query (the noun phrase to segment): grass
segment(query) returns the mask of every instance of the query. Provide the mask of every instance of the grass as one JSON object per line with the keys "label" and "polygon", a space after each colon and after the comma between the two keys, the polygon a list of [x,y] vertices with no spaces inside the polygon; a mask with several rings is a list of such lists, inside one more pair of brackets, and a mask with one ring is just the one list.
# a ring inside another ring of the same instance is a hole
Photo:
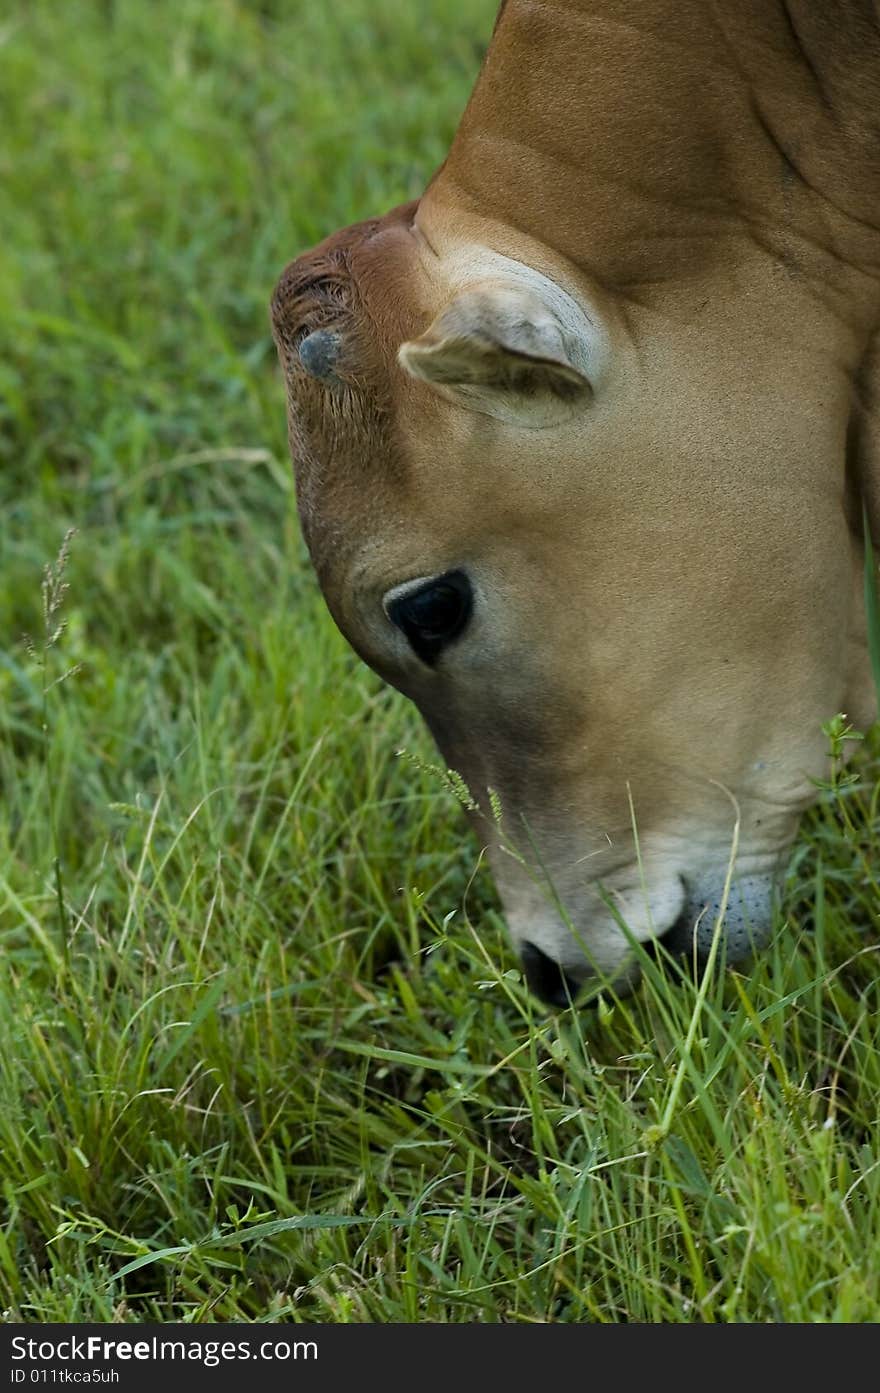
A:
{"label": "grass", "polygon": [[[491,883],[453,797],[426,769],[434,755],[413,711],[353,659],[324,612],[299,539],[266,303],[282,263],[328,230],[417,194],[446,149],[490,30],[495,0],[345,0],[331,7],[299,2],[28,0],[0,29],[0,325],[0,790],[0,1306],[16,1320],[625,1321],[868,1321],[880,1319],[878,896],[880,833],[877,742],[867,743],[854,780],[839,765],[800,838],[773,944],[751,971],[691,984],[655,963],[635,999],[547,1015],[528,998],[506,945]],[[67,562],[54,561],[70,527]]]}

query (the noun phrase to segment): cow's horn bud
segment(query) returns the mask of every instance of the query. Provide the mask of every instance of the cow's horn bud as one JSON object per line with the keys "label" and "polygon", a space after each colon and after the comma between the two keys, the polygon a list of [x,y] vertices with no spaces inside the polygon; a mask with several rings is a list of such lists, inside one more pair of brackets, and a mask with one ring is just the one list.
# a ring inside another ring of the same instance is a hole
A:
{"label": "cow's horn bud", "polygon": [[340,334],[326,330],[317,330],[304,337],[299,346],[299,357],[303,368],[308,374],[317,379],[326,379],[334,376],[334,366],[339,355],[340,345]]}

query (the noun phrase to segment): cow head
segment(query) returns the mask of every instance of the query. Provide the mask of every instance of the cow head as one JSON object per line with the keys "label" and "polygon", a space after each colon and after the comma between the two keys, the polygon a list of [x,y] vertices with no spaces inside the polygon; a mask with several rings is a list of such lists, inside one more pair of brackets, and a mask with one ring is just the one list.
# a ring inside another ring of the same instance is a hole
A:
{"label": "cow head", "polygon": [[853,585],[861,561],[846,514],[843,455],[850,385],[817,348],[821,325],[765,323],[756,296],[722,280],[642,301],[608,293],[569,263],[430,227],[412,204],[374,222],[346,229],[289,265],[274,294],[273,325],[286,380],[300,515],[321,586],[336,623],[365,661],[418,704],[449,766],[461,774],[473,795],[514,941],[538,990],[555,1000],[596,971],[625,988],[635,980],[632,943],[660,939],[705,953],[727,882],[730,892],[724,932],[728,962],[743,957],[769,933],[772,894],[801,814],[826,766],[821,722],[840,709],[863,723],[871,718],[862,648],[849,643],[859,623]]}

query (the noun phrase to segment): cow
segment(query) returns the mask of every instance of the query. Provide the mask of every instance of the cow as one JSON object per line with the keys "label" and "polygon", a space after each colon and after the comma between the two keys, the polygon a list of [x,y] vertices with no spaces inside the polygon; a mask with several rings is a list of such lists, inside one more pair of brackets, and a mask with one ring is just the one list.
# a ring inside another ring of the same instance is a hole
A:
{"label": "cow", "polygon": [[359,656],[418,705],[448,765],[465,781],[529,984],[550,1003],[568,1002],[588,978],[630,991],[639,979],[640,945],[706,954],[719,942],[728,962],[743,962],[769,938],[774,900],[802,812],[813,802],[829,756],[822,724],[839,711],[863,729],[875,719],[863,597],[864,520],[880,542],[880,7],[869,0],[503,0],[481,71],[446,159],[418,200],[335,233],[286,267],[272,297],[272,326],[284,374],[300,522],[329,611]]}

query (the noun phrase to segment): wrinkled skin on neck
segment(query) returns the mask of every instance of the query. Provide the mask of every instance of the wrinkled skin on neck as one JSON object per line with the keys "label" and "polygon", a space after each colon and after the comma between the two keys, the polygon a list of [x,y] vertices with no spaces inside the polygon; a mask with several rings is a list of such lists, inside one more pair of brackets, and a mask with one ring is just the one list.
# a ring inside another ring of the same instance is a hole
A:
{"label": "wrinkled skin on neck", "polygon": [[[880,46],[869,7],[841,5],[834,36],[797,7],[606,1],[558,7],[508,1],[450,156],[419,203],[339,234],[289,267],[276,292],[273,321],[286,377],[300,512],[321,584],[334,619],[364,659],[419,705],[446,760],[470,785],[516,946],[538,951],[576,983],[595,970],[632,983],[631,941],[664,937],[705,950],[728,880],[727,957],[743,957],[768,934],[772,896],[800,817],[827,770],[822,723],[839,710],[863,727],[874,717],[861,602],[861,503],[878,535],[880,255]],[[474,601],[467,627],[430,664],[420,660],[385,608],[388,592],[452,572],[466,576]],[[342,345],[329,377],[311,375],[304,337],[329,324]]]}

